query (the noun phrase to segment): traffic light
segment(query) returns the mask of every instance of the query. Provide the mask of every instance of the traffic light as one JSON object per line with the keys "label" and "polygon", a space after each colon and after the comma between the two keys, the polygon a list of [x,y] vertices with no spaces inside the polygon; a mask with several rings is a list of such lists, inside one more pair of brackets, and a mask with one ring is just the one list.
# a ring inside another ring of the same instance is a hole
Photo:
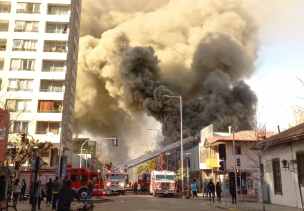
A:
{"label": "traffic light", "polygon": [[237,166],[240,166],[240,158],[237,158]]}
{"label": "traffic light", "polygon": [[21,134],[21,142],[25,143],[26,141],[26,136],[23,132],[23,134]]}
{"label": "traffic light", "polygon": [[15,147],[11,149],[11,157],[14,157],[12,158],[16,157],[17,149]]}
{"label": "traffic light", "polygon": [[219,164],[219,171],[224,171],[224,161],[220,161]]}
{"label": "traffic light", "polygon": [[241,172],[240,171],[239,169],[236,169],[236,172],[237,174]]}

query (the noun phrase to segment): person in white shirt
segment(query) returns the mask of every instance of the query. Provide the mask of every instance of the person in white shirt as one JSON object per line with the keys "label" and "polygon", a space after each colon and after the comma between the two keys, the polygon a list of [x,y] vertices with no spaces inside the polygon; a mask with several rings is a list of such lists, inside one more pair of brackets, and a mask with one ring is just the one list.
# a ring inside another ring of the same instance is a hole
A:
{"label": "person in white shirt", "polygon": [[19,183],[19,179],[16,179],[14,183],[13,189],[14,187],[13,194],[13,199],[14,197],[13,201],[13,205],[16,209],[17,202],[21,191],[22,186],[20,182]]}

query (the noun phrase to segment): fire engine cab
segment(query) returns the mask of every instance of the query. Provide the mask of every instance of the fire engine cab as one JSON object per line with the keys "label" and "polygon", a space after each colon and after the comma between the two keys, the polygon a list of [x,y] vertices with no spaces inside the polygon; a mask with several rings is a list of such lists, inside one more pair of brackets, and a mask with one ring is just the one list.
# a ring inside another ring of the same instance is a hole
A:
{"label": "fire engine cab", "polygon": [[[72,181],[72,186],[71,188],[75,190],[78,195],[83,199],[87,198],[87,186],[90,180],[94,183],[93,194],[95,196],[99,196],[103,195],[110,194],[110,191],[106,189],[105,185],[104,184],[104,177],[102,172],[98,172],[88,171],[87,169],[83,168],[69,168],[71,169],[67,169],[67,178]],[[37,175],[37,181],[41,181],[41,185],[43,189],[44,189],[50,178],[55,179],[55,171],[53,170],[39,170]],[[22,170],[24,171],[20,171],[20,180],[21,180],[25,179],[26,183],[29,184],[34,180],[34,172],[31,170]],[[28,185],[27,184],[26,194],[28,194],[30,185]]]}
{"label": "fire engine cab", "polygon": [[141,191],[144,192],[149,190],[150,186],[150,174],[144,173],[145,174],[138,175],[138,183],[140,186]]}
{"label": "fire engine cab", "polygon": [[105,176],[106,177],[106,181],[105,182],[107,190],[108,190],[112,193],[118,193],[123,195],[125,194],[126,186],[129,182],[129,180],[128,175],[123,172],[124,171],[114,172],[108,171]]}
{"label": "fire engine cab", "polygon": [[166,195],[171,196],[173,197],[175,190],[175,174],[174,172],[166,171],[155,171],[151,172],[150,192],[150,194],[153,194],[153,196],[162,195]]}

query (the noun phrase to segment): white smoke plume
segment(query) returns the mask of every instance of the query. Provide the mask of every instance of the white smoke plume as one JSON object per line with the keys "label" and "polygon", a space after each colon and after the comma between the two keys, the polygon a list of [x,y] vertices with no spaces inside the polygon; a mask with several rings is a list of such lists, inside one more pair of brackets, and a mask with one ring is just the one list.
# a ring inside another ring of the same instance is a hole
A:
{"label": "white smoke plume", "polygon": [[172,98],[168,99],[161,97],[165,94],[183,96],[184,136],[189,135],[199,131],[203,127],[213,123],[217,130],[226,130],[228,125],[250,129],[250,119],[253,114],[253,107],[257,100],[256,96],[242,80],[250,77],[254,71],[253,64],[256,58],[259,43],[257,37],[257,27],[253,19],[249,16],[239,0],[173,0],[167,1],[161,0],[151,3],[141,0],[126,1],[116,0],[94,1],[83,1],[81,32],[83,36],[80,40],[75,117],[78,127],[103,136],[115,134],[123,139],[123,147],[131,147],[126,138],[141,139],[140,129],[144,127],[142,121],[147,119],[146,115],[151,116],[162,124],[163,133],[166,134],[166,121],[172,121],[178,131],[179,123],[179,104],[177,100]]}

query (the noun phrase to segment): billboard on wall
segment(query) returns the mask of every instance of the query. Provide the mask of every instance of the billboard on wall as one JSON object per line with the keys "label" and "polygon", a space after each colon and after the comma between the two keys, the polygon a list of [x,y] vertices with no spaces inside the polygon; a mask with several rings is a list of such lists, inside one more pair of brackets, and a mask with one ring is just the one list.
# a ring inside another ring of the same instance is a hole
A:
{"label": "billboard on wall", "polygon": [[6,111],[0,108],[0,162],[5,162],[6,158],[6,143],[8,136],[9,132],[9,128],[10,120],[9,122],[10,117],[9,113]]}

